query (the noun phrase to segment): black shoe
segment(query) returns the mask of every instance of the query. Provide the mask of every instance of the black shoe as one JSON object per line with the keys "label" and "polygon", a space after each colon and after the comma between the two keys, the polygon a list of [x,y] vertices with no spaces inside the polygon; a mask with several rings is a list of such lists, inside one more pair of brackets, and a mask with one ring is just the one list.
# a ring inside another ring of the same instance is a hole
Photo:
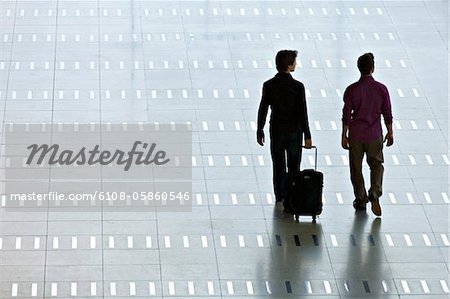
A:
{"label": "black shoe", "polygon": [[276,203],[283,202],[284,200],[284,198],[276,198]]}
{"label": "black shoe", "polygon": [[360,203],[356,200],[354,201],[353,202],[353,206],[356,212],[357,211],[365,211],[366,209],[366,203],[360,204],[362,203]]}

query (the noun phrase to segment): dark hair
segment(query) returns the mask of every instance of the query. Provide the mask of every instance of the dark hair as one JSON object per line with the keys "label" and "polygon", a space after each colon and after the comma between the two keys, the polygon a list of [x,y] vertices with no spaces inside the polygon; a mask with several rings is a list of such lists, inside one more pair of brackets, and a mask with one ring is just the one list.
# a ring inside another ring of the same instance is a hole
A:
{"label": "dark hair", "polygon": [[373,69],[374,67],[374,55],[371,53],[366,53],[364,54],[358,58],[357,64],[358,68],[362,75],[369,75]]}
{"label": "dark hair", "polygon": [[293,65],[296,59],[298,51],[294,50],[282,50],[277,53],[275,61],[276,61],[276,67],[279,73],[280,72],[284,72],[288,70],[288,65]]}

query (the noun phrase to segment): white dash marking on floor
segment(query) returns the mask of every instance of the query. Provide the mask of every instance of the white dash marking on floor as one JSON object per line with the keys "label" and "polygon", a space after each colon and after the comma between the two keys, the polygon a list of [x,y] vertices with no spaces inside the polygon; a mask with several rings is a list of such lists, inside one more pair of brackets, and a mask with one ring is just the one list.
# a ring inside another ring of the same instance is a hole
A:
{"label": "white dash marking on floor", "polygon": [[337,125],[335,121],[330,121],[330,123],[333,131],[334,129],[334,131],[338,130]]}
{"label": "white dash marking on floor", "polygon": [[420,97],[420,95],[417,89],[415,88],[413,88],[413,93],[415,96],[416,97]]}
{"label": "white dash marking on floor", "polygon": [[203,204],[202,199],[202,195],[200,194],[196,194],[196,199],[197,205],[201,205]]}
{"label": "white dash marking on floor", "polygon": [[224,156],[225,164],[226,166],[230,166],[231,164],[231,162],[229,156],[225,155],[227,156]]}
{"label": "white dash marking on floor", "polygon": [[208,246],[208,241],[207,236],[201,236],[202,247],[205,248],[209,247]]}
{"label": "white dash marking on floor", "polygon": [[115,246],[115,241],[114,236],[109,236],[109,248],[114,248]]}
{"label": "white dash marking on floor", "polygon": [[195,290],[194,283],[190,281],[188,283],[188,293],[189,295],[193,295],[195,294]]}
{"label": "white dash marking on floor", "polygon": [[332,244],[333,247],[338,247],[338,242],[336,236],[337,235],[332,234],[330,235]]}
{"label": "white dash marking on floor", "polygon": [[402,128],[401,123],[397,120],[395,121],[394,122],[394,123],[396,127],[396,128],[401,130]]}
{"label": "white dash marking on floor", "polygon": [[227,247],[226,238],[224,235],[220,235],[220,241],[221,247]]}
{"label": "white dash marking on floor", "polygon": [[414,120],[412,120],[410,121],[411,127],[415,130],[417,130],[418,129],[417,124]]}
{"label": "white dash marking on floor", "polygon": [[249,98],[250,97],[249,92],[247,89],[244,89],[244,96],[245,98]]}
{"label": "white dash marking on floor", "polygon": [[403,98],[404,97],[404,93],[403,93],[402,89],[400,89],[398,88],[397,90],[399,97]]}
{"label": "white dash marking on floor", "polygon": [[210,166],[214,166],[214,161],[212,156],[208,156],[208,165]]}
{"label": "white dash marking on floor", "polygon": [[441,238],[445,246],[450,246],[450,243],[448,238],[447,235],[443,234],[441,234]]}
{"label": "white dash marking on floor", "polygon": [[339,204],[343,204],[344,203],[342,194],[340,193],[336,193],[336,197]]}
{"label": "white dash marking on floor", "polygon": [[443,192],[442,191],[441,195],[445,203],[450,203],[450,201],[447,193]]}
{"label": "white dash marking on floor", "polygon": [[394,244],[393,240],[390,234],[386,234],[385,237],[387,242],[390,247],[393,247],[394,245]]}
{"label": "white dash marking on floor", "polygon": [[219,94],[217,89],[215,89],[214,88],[213,93],[214,98],[219,98]]}
{"label": "white dash marking on floor", "polygon": [[432,159],[430,155],[425,155],[427,161],[429,165],[433,165],[434,164]]}
{"label": "white dash marking on floor", "polygon": [[319,121],[315,121],[314,123],[317,130],[321,130],[320,122]]}
{"label": "white dash marking on floor", "polygon": [[329,281],[325,280],[324,283],[325,290],[327,294],[332,294],[332,290],[331,285]]}
{"label": "white dash marking on floor", "polygon": [[214,287],[214,283],[212,281],[208,281],[207,283],[208,293],[210,295],[214,295],[215,293]]}
{"label": "white dash marking on floor", "polygon": [[234,193],[231,194],[232,204],[234,205],[238,204],[237,197],[238,196]]}
{"label": "white dash marking on floor", "polygon": [[389,32],[388,35],[391,40],[394,40],[394,35],[393,34]]}
{"label": "white dash marking on floor", "polygon": [[417,164],[415,159],[414,156],[410,155],[408,155],[408,157],[410,161],[410,162],[412,165],[416,165]]}
{"label": "white dash marking on floor", "polygon": [[449,157],[445,154],[443,154],[442,157],[446,165],[450,165],[450,161]]}
{"label": "white dash marking on floor", "polygon": [[18,293],[18,285],[17,283],[13,283],[12,285],[11,292],[11,296],[13,297],[17,297]]}
{"label": "white dash marking on floor", "polygon": [[407,193],[406,196],[407,194],[408,202],[410,203],[414,203],[415,201],[411,193]]}
{"label": "white dash marking on floor", "polygon": [[311,282],[307,280],[306,282],[305,280],[305,287],[308,294],[312,294],[313,292]]}
{"label": "white dash marking on floor", "polygon": [[271,194],[267,193],[269,194],[266,194],[266,199],[268,204],[273,204],[274,202]]}
{"label": "white dash marking on floor", "polygon": [[57,295],[57,283],[51,283],[51,296],[56,297]]}
{"label": "white dash marking on floor", "polygon": [[59,247],[59,241],[58,237],[53,237],[53,249],[58,249]]}
{"label": "white dash marking on floor", "polygon": [[245,243],[244,236],[240,235],[238,236],[239,246],[241,247],[245,247]]}
{"label": "white dash marking on floor", "polygon": [[349,160],[347,156],[346,155],[342,155],[341,157],[344,165],[348,166],[349,164]]}
{"label": "white dash marking on floor", "polygon": [[189,237],[187,236],[183,236],[183,247],[185,248],[189,248],[190,246]]}
{"label": "white dash marking on floor", "polygon": [[110,294],[111,296],[115,296],[117,295],[117,291],[116,284],[115,282],[111,282],[110,285]]}
{"label": "white dash marking on floor", "polygon": [[450,292],[449,289],[447,282],[444,280],[440,280],[440,283],[442,288],[444,292],[444,293],[448,293]]}
{"label": "white dash marking on floor", "polygon": [[331,157],[329,155],[325,155],[326,164],[329,166],[333,165],[332,164]]}
{"label": "white dash marking on floor", "polygon": [[250,193],[249,194],[249,200],[250,204],[254,205],[255,203],[255,201],[254,194]]}
{"label": "white dash marking on floor", "polygon": [[428,246],[432,246],[431,242],[427,234],[422,234],[423,239],[427,247]]}
{"label": "white dash marking on floor", "polygon": [[176,290],[175,289],[175,283],[173,282],[168,282],[169,290],[169,294],[171,295],[175,295]]}
{"label": "white dash marking on floor", "polygon": [[[39,249],[40,247],[40,239],[39,237],[35,237],[34,240],[34,249]],[[1,248],[1,238],[0,240],[0,250]]]}
{"label": "white dash marking on floor", "polygon": [[152,237],[150,236],[146,236],[146,248],[151,248],[152,246]]}
{"label": "white dash marking on floor", "polygon": [[401,284],[403,289],[405,293],[409,294],[411,292],[407,281],[403,280],[401,280]]}
{"label": "white dash marking on floor", "polygon": [[261,235],[257,235],[257,243],[258,247],[264,247],[263,237]]}
{"label": "white dash marking on floor", "polygon": [[216,193],[217,194],[213,194],[214,201],[215,205],[220,205],[220,198],[218,194]]}
{"label": "white dash marking on floor", "polygon": [[169,248],[171,247],[171,243],[170,236],[164,236],[164,238],[165,248]]}
{"label": "white dash marking on floor", "polygon": [[424,293],[430,293],[430,290],[426,281],[424,280],[419,281],[421,282],[422,290],[423,288]]}
{"label": "white dash marking on floor", "polygon": [[258,158],[258,162],[260,166],[264,166],[265,165],[263,156],[261,155],[259,155]]}
{"label": "white dash marking on floor", "polygon": [[249,295],[253,295],[254,294],[254,290],[253,285],[251,281],[246,281],[246,284],[247,292]]}
{"label": "white dash marking on floor", "polygon": [[238,121],[236,121],[234,122],[235,128],[238,132],[239,131],[241,130],[240,122]]}
{"label": "white dash marking on floor", "polygon": [[156,290],[155,283],[153,282],[149,282],[149,294],[152,295],[156,295]]}
{"label": "white dash marking on floor", "polygon": [[309,89],[306,89],[305,92],[307,98],[311,98],[311,93]]}
{"label": "white dash marking on floor", "polygon": [[396,204],[397,202],[395,195],[392,193],[390,193],[388,194],[391,201],[391,203]]}
{"label": "white dash marking on floor", "polygon": [[16,237],[15,248],[16,249],[21,249],[22,239],[21,237]]}
{"label": "white dash marking on floor", "polygon": [[424,192],[424,196],[427,203],[431,204],[432,202],[432,200],[430,194],[426,192]]}
{"label": "white dash marking on floor", "polygon": [[241,156],[241,162],[243,166],[248,166],[247,158],[245,156]]}
{"label": "white dash marking on floor", "polygon": [[129,248],[133,248],[134,244],[133,243],[133,236],[127,236],[127,247]]}
{"label": "white dash marking on floor", "polygon": [[136,286],[135,282],[130,282],[129,285],[129,295],[132,296],[136,296]]}
{"label": "white dash marking on floor", "polygon": [[374,35],[374,36],[376,40],[380,40],[380,38],[379,34],[375,32]]}
{"label": "white dash marking on floor", "polygon": [[404,68],[406,67],[405,61],[402,59],[400,61],[401,66]]}
{"label": "white dash marking on floor", "polygon": [[71,283],[71,290],[70,292],[71,296],[77,296],[77,283]]}
{"label": "white dash marking on floor", "polygon": [[37,290],[38,288],[37,283],[32,283],[31,288],[31,296],[33,297],[37,297]]}
{"label": "white dash marking on floor", "polygon": [[71,240],[71,245],[73,250],[74,249],[78,248],[78,240],[76,236],[73,236]]}
{"label": "white dash marking on floor", "polygon": [[413,246],[410,236],[408,234],[404,234],[404,238],[406,243],[408,247],[412,247]]}
{"label": "white dash marking on floor", "polygon": [[231,281],[227,281],[227,290],[229,295],[234,295],[234,290],[233,283]]}

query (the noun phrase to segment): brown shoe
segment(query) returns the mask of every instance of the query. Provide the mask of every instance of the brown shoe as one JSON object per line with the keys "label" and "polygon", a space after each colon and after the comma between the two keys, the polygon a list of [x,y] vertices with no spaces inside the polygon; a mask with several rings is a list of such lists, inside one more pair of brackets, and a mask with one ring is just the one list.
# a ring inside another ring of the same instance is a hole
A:
{"label": "brown shoe", "polygon": [[373,199],[369,202],[371,202],[371,209],[373,213],[377,216],[381,216],[382,214],[381,207],[379,203],[379,200],[377,199]]}

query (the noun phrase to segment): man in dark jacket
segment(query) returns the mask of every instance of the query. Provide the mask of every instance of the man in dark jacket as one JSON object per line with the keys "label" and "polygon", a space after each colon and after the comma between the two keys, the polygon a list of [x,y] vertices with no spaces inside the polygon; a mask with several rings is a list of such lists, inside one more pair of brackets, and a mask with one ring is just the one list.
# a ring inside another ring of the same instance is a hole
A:
{"label": "man in dark jacket", "polygon": [[[285,207],[287,202],[286,197],[288,178],[288,174],[299,171],[301,161],[303,134],[305,138],[305,147],[310,148],[312,144],[311,136],[308,119],[304,85],[292,77],[290,73],[295,71],[296,63],[297,51],[287,50],[282,50],[277,53],[276,58],[276,65],[278,72],[275,77],[267,81],[263,85],[262,97],[258,111],[257,132],[257,141],[262,147],[265,141],[264,128],[269,106],[271,107],[270,126],[270,142],[271,155],[273,163],[273,182],[276,201],[280,202],[284,201]],[[286,158],[287,160],[287,172],[286,169]]]}

